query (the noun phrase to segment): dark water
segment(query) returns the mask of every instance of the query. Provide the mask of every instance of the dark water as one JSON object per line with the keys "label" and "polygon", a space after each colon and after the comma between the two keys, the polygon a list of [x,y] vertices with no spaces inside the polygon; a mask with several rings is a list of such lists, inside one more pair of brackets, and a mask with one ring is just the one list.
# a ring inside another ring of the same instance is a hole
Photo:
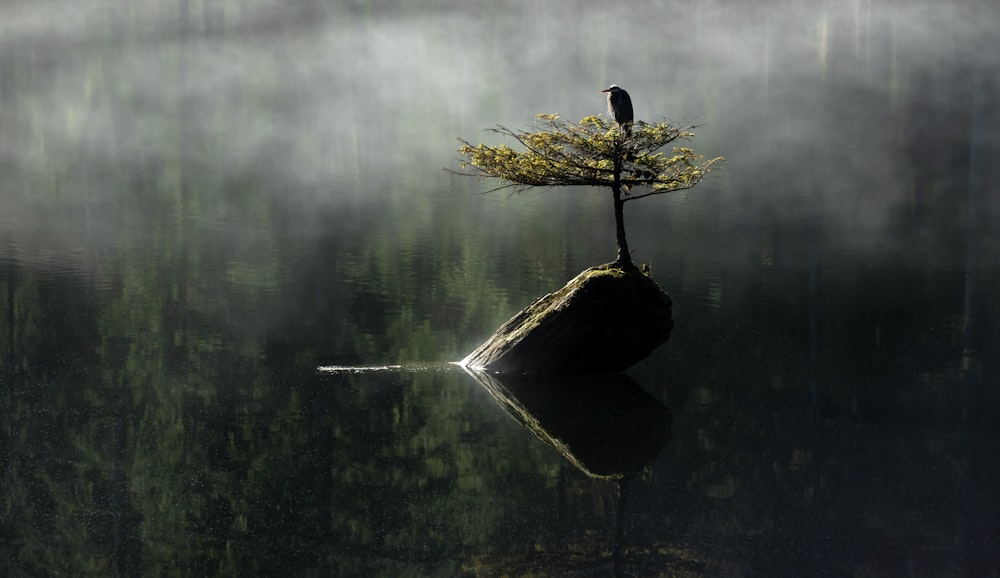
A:
{"label": "dark water", "polygon": [[[146,1],[132,4],[7,2],[0,10],[0,531],[8,575],[258,575],[995,576],[1000,565],[1000,426],[1000,299],[1000,106],[999,11],[992,2],[799,2],[635,4],[625,21],[608,5],[403,4]],[[674,300],[675,329],[669,342],[624,375],[537,379],[476,375],[453,365],[517,310],[587,267],[615,257],[611,204],[603,190],[552,190],[510,197],[441,170],[458,166],[455,137],[489,140],[482,127],[528,125],[536,112],[559,112],[571,120],[605,110],[600,89],[614,82],[631,91],[638,119],[691,119],[701,126],[691,147],[729,162],[692,191],[626,206],[630,246]]]}

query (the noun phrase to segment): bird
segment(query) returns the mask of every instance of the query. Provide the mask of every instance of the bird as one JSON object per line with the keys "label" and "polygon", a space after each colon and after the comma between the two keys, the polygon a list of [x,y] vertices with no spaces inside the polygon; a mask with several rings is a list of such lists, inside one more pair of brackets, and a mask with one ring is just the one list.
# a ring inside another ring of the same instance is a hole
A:
{"label": "bird", "polygon": [[607,93],[608,109],[609,113],[622,128],[627,136],[631,136],[631,129],[634,118],[633,113],[633,109],[630,97],[628,93],[617,85],[612,84],[609,88],[601,91]]}

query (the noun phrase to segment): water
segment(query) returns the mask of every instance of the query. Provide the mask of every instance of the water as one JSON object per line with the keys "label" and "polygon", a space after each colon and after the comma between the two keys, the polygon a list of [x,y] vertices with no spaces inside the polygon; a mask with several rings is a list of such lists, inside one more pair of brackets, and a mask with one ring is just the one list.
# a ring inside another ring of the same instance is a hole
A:
{"label": "water", "polygon": [[[115,3],[8,3],[0,12],[0,351],[3,428],[0,432],[0,533],[11,575],[426,575],[991,576],[998,569],[997,360],[1000,308],[998,207],[997,9],[989,3],[852,2],[636,5],[626,22],[603,6],[471,7],[145,1],[126,11]],[[490,140],[482,127],[527,125],[538,111],[574,119],[605,111],[601,90],[613,82],[631,91],[638,119],[691,119],[700,126],[691,147],[728,163],[691,191],[626,205],[629,244],[674,301],[675,327],[669,342],[625,375],[529,379],[478,375],[453,365],[520,308],[616,253],[610,198],[603,191],[551,190],[511,196],[441,170],[457,167],[456,138]]]}

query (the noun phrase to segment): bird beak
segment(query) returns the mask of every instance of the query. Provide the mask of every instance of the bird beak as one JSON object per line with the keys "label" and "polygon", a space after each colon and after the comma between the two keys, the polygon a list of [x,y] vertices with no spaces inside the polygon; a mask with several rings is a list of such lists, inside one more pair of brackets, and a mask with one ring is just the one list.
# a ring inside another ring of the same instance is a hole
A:
{"label": "bird beak", "polygon": [[605,90],[601,90],[600,92],[604,92],[605,93],[610,92],[610,89],[603,89]]}

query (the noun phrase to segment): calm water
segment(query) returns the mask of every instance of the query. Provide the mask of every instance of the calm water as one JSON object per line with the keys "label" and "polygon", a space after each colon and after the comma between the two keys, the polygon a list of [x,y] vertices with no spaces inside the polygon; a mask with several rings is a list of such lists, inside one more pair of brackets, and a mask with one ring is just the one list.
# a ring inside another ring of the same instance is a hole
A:
{"label": "calm water", "polygon": [[[8,575],[569,576],[995,576],[1000,565],[1000,392],[1000,228],[1000,55],[1000,10],[991,2],[797,2],[636,4],[626,22],[604,4],[482,5],[146,1],[90,2],[8,2],[0,10],[0,532]],[[487,141],[491,125],[528,126],[536,112],[557,112],[571,119],[604,112],[602,89],[613,82],[630,90],[638,118],[688,120],[700,125],[691,147],[730,160],[694,190],[626,206],[630,246],[674,300],[676,326],[669,342],[625,375],[536,378],[477,375],[445,362],[460,359],[520,308],[615,254],[611,201],[603,190],[561,190],[481,195],[490,185],[451,176],[441,169],[458,167],[455,137]]]}

